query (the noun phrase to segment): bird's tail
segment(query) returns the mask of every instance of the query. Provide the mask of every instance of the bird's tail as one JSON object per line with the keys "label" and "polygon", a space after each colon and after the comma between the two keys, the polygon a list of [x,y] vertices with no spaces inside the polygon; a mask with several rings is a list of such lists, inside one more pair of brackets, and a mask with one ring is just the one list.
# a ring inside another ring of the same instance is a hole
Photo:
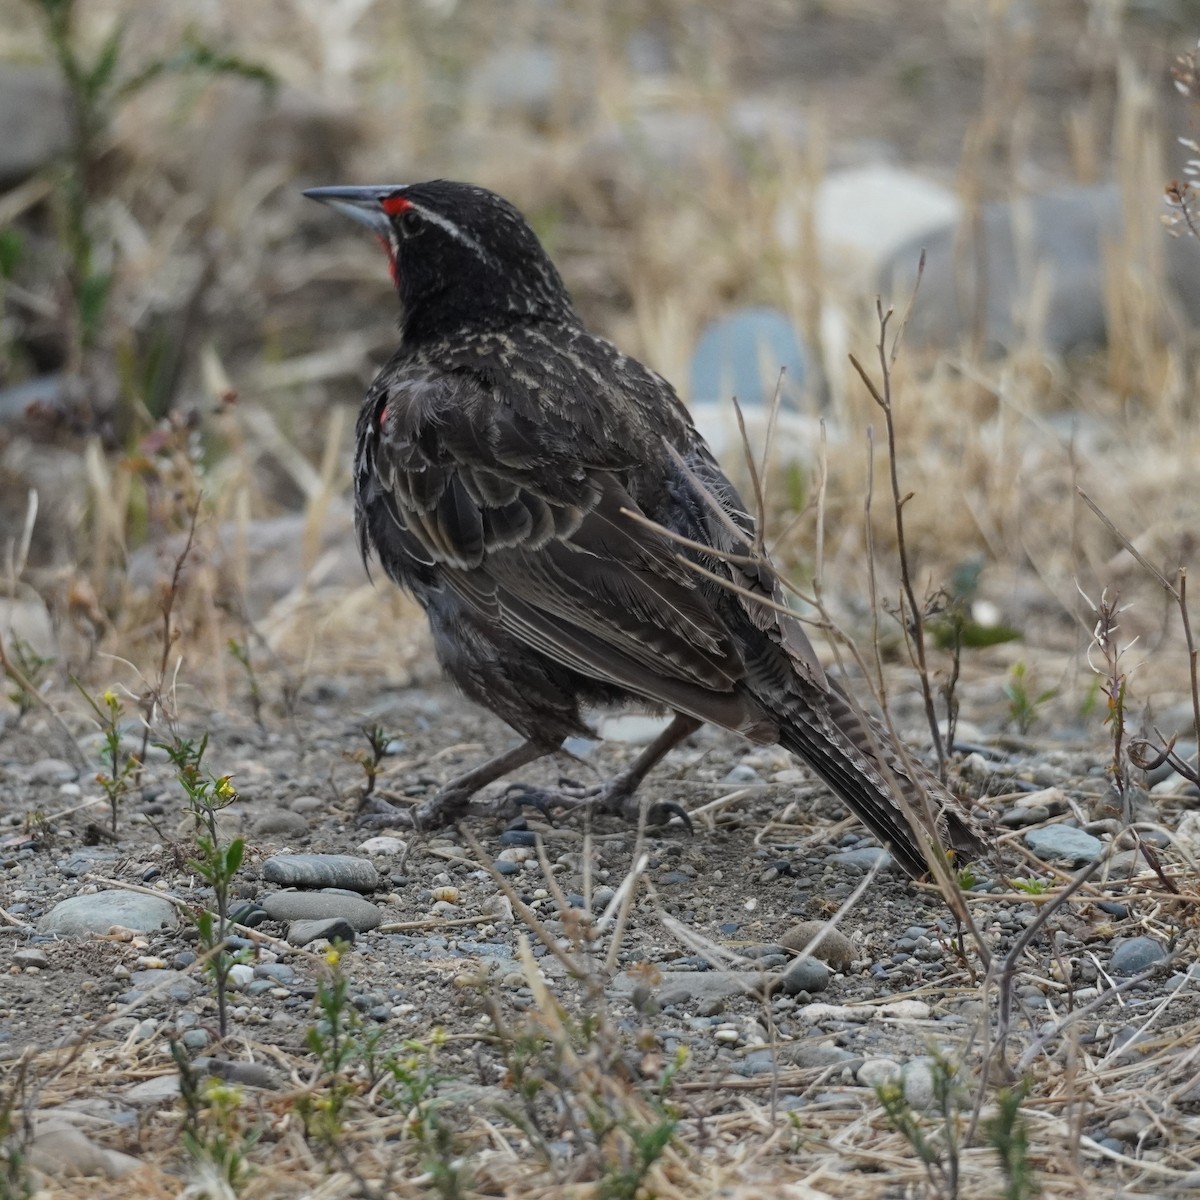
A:
{"label": "bird's tail", "polygon": [[982,853],[986,840],[972,816],[930,771],[926,770],[911,754],[900,754],[884,725],[858,710],[831,679],[817,696],[807,697],[792,695],[781,705],[773,706],[780,721],[779,743],[806,762],[837,794],[847,806],[889,849],[896,860],[914,879],[930,872],[926,852],[937,853],[939,843],[969,858]]}

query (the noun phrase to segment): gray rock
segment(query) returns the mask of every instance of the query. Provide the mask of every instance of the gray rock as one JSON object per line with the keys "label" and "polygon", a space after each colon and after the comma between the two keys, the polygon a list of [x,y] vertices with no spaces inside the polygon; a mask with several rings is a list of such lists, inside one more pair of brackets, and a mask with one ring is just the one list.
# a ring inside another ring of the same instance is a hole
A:
{"label": "gray rock", "polygon": [[44,783],[67,782],[75,780],[80,772],[73,766],[58,758],[49,757],[40,760],[31,765],[25,772],[25,777],[29,783]]}
{"label": "gray rock", "polygon": [[[921,247],[927,251],[919,301],[905,337],[929,345],[952,346],[970,333],[974,313],[982,312],[985,338],[991,346],[1011,348],[1022,344],[1028,334],[1022,324],[1036,286],[1044,287],[1044,328],[1034,330],[1053,353],[1104,345],[1107,331],[1106,245],[1122,245],[1127,238],[1119,188],[1115,184],[1092,187],[1073,186],[1046,194],[986,205],[982,211],[977,253],[957,253],[960,232],[956,222],[922,235],[896,250],[881,273],[884,296],[907,296]],[[1170,285],[1186,314],[1199,312],[1197,248],[1182,239],[1168,241],[1164,230],[1162,248]],[[976,277],[977,263],[985,264],[982,276]]]}
{"label": "gray rock", "polygon": [[[11,653],[15,645],[19,643],[27,647],[40,657],[52,660],[58,657],[57,641],[49,612],[41,598],[31,588],[27,593],[22,585],[18,585],[21,592],[17,597],[0,597],[0,638]],[[0,395],[0,408],[2,408],[2,398],[11,389],[5,389]]]}
{"label": "gray rock", "polygon": [[298,920],[291,923],[287,932],[286,940],[291,944],[297,946],[304,946],[321,939],[351,943],[355,940],[355,933],[351,925],[342,917],[324,920]]}
{"label": "gray rock", "polygon": [[276,1074],[260,1063],[206,1057],[196,1059],[193,1065],[199,1070],[206,1071],[209,1075],[217,1077],[236,1084],[270,1090],[277,1090],[280,1086],[279,1078]]}
{"label": "gray rock", "polygon": [[372,837],[363,842],[358,848],[363,854],[393,857],[401,857],[408,851],[408,843],[403,839],[387,835]]}
{"label": "gray rock", "polygon": [[141,1165],[137,1158],[96,1145],[81,1130],[65,1124],[57,1124],[36,1134],[29,1149],[28,1160],[31,1166],[51,1177],[80,1176],[100,1176],[114,1180],[124,1177]]}
{"label": "gray rock", "polygon": [[50,967],[50,960],[43,950],[33,947],[16,950],[12,956],[12,962],[17,966],[23,968],[31,967],[41,970]]}
{"label": "gray rock", "polygon": [[761,786],[765,783],[762,778],[754,768],[744,763],[740,763],[733,766],[721,782],[737,786],[754,785]]}
{"label": "gray rock", "polygon": [[1127,978],[1138,974],[1168,957],[1164,946],[1154,938],[1139,936],[1122,940],[1114,950],[1110,959],[1109,970],[1113,975]]}
{"label": "gray rock", "polygon": [[867,1058],[857,1070],[856,1077],[860,1085],[873,1088],[896,1082],[902,1077],[902,1070],[899,1064],[889,1058]]}
{"label": "gray rock", "polygon": [[792,323],[782,312],[769,308],[748,308],[730,314],[710,324],[700,337],[690,363],[690,395],[693,403],[728,402],[735,396],[744,408],[756,406],[766,408],[772,403],[781,368],[787,369],[781,385],[783,404],[795,404],[798,398],[806,375],[806,353]]}
{"label": "gray rock", "polygon": [[501,45],[471,71],[471,90],[475,99],[488,112],[503,111],[513,114],[522,114],[534,120],[544,120],[552,111],[563,84],[570,77],[563,72],[563,64],[557,51],[547,45]]}
{"label": "gray rock", "polygon": [[142,932],[176,928],[178,921],[175,907],[164,899],[121,890],[109,890],[90,895],[75,896],[60,902],[38,922],[39,932],[64,936],[81,936],[94,933],[105,934],[114,925]]}
{"label": "gray rock", "polygon": [[328,807],[328,803],[320,797],[312,795],[304,795],[293,798],[289,803],[290,810],[298,814],[305,815],[322,811]]}
{"label": "gray rock", "polygon": [[901,1080],[905,1098],[912,1107],[922,1111],[931,1107],[935,1101],[934,1071],[935,1067],[932,1058],[920,1057],[905,1063],[901,1072]]}
{"label": "gray rock", "polygon": [[830,970],[825,964],[814,958],[802,957],[794,960],[786,969],[779,978],[780,985],[786,994],[795,995],[801,992],[813,993],[823,991],[828,985],[830,977]]}
{"label": "gray rock", "polygon": [[376,928],[383,920],[384,914],[377,906],[358,895],[337,891],[297,892],[275,892],[260,901],[270,918],[280,921],[343,919],[356,931],[364,931]]}
{"label": "gray rock", "polygon": [[50,69],[5,62],[0,65],[0,184],[7,186],[26,178],[65,152],[70,144],[69,102],[59,73]]}
{"label": "gray rock", "polygon": [[[665,973],[654,995],[661,1005],[674,1004],[692,1006],[711,1001],[720,1001],[745,994],[760,992],[764,985],[764,976],[761,972],[672,971]],[[616,997],[628,998],[640,981],[621,973],[612,982],[609,993]]]}
{"label": "gray rock", "polygon": [[861,847],[851,850],[837,853],[831,856],[829,862],[858,869],[864,873],[872,868],[879,862],[883,862],[881,869],[885,871],[891,869],[893,861],[889,853],[881,847]]}
{"label": "gray rock", "polygon": [[124,1091],[123,1097],[127,1102],[139,1107],[148,1106],[177,1101],[180,1093],[180,1083],[178,1074],[173,1072],[151,1078],[132,1086]]}
{"label": "gray rock", "polygon": [[272,809],[263,813],[253,822],[252,831],[258,837],[273,835],[289,838],[305,836],[309,833],[309,825],[302,814],[284,809]]}
{"label": "gray rock", "polygon": [[305,854],[279,854],[267,859],[263,865],[263,876],[267,881],[284,887],[323,888],[327,887],[344,888],[357,892],[372,892],[380,885],[380,877],[373,864],[365,859],[347,855]]}
{"label": "gray rock", "polygon": [[831,1066],[857,1064],[861,1061],[861,1057],[839,1047],[808,1039],[780,1044],[779,1050],[780,1062],[806,1069],[823,1069]]}
{"label": "gray rock", "polygon": [[1067,825],[1052,825],[1028,831],[1024,836],[1024,841],[1034,854],[1045,860],[1063,860],[1073,864],[1094,861],[1103,853],[1103,842],[1091,835]]}
{"label": "gray rock", "polygon": [[818,934],[822,934],[821,940],[811,953],[813,957],[820,959],[839,971],[848,970],[859,953],[859,949],[853,941],[837,929],[825,930],[823,921],[805,921],[791,927],[780,939],[780,944],[786,949],[799,954]]}

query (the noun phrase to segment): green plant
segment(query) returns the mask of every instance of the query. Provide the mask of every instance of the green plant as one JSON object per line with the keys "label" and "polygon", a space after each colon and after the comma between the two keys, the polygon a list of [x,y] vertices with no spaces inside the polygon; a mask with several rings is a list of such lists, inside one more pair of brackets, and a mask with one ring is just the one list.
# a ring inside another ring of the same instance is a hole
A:
{"label": "green plant", "polygon": [[1042,706],[1058,695],[1058,690],[1053,688],[1036,691],[1033,686],[1032,674],[1023,662],[1018,661],[1011,668],[1008,682],[1004,689],[1008,702],[1008,718],[1022,736],[1028,734],[1039,717]]}
{"label": "green plant", "polygon": [[[126,104],[166,75],[199,74],[209,76],[233,75],[253,80],[267,88],[275,87],[275,79],[264,67],[221,51],[189,35],[173,53],[134,64],[128,63],[131,42],[127,20],[116,20],[98,47],[89,47],[79,19],[84,6],[76,0],[26,0],[40,17],[47,44],[66,91],[70,125],[69,145],[59,175],[55,197],[69,303],[68,356],[70,369],[79,370],[85,353],[101,339],[114,283],[117,253],[114,240],[99,212],[103,174],[98,169],[112,125]],[[157,411],[163,406],[151,399],[150,411]]]}
{"label": "green plant", "polygon": [[1001,1088],[996,1095],[997,1112],[982,1123],[984,1138],[997,1153],[1005,1179],[1004,1200],[1032,1200],[1040,1191],[1029,1157],[1028,1125],[1021,1114],[1021,1106],[1029,1090],[1027,1081],[1023,1081],[1017,1088]]}
{"label": "green plant", "polygon": [[420,1150],[424,1169],[428,1172],[433,1189],[444,1200],[460,1200],[468,1184],[468,1173],[460,1152],[454,1127],[442,1118],[437,1086],[446,1079],[437,1069],[437,1052],[445,1041],[444,1031],[435,1028],[427,1043],[407,1041],[383,1059],[382,1067],[388,1081],[381,1090],[381,1095],[408,1115],[408,1130]]}
{"label": "green plant", "polygon": [[98,773],[95,778],[104,792],[109,804],[111,832],[117,833],[118,815],[121,802],[135,784],[141,761],[138,755],[124,749],[121,722],[124,715],[124,707],[116,693],[111,688],[104,691],[99,702],[91,696],[77,679],[72,679],[76,687],[93,710],[100,722],[104,743],[100,758],[107,763],[107,769]]}
{"label": "green plant", "polygon": [[959,711],[957,690],[964,650],[983,648],[1014,640],[1021,636],[1019,631],[1001,623],[985,624],[975,618],[975,600],[984,565],[983,558],[972,558],[960,564],[954,572],[948,589],[937,592],[927,603],[927,627],[937,647],[950,654],[951,664],[938,688],[945,703],[947,718],[947,747],[953,749]]}
{"label": "green plant", "polygon": [[255,722],[260,729],[264,727],[263,720],[263,697],[256,673],[247,647],[231,636],[227,642],[227,648],[234,659],[242,666],[247,678],[251,705]]}
{"label": "green plant", "polygon": [[233,881],[243,861],[246,843],[239,836],[223,844],[217,815],[239,798],[229,776],[203,776],[200,766],[209,741],[206,733],[198,743],[178,738],[173,743],[163,745],[176,771],[177,778],[186,793],[188,810],[197,824],[196,855],[188,864],[211,886],[214,896],[214,910],[202,909],[192,915],[206,956],[206,969],[213,980],[217,1003],[219,1032],[222,1039],[227,1034],[227,995],[230,970],[244,956],[228,952],[226,945],[233,924],[228,913]]}
{"label": "green plant", "polygon": [[29,1063],[27,1057],[22,1057],[10,1073],[5,1087],[0,1092],[0,1200],[30,1200],[35,1191],[33,1177],[27,1159],[27,1148],[32,1135],[32,1128],[26,1111],[26,1075]]}
{"label": "green plant", "polygon": [[1037,896],[1047,894],[1050,889],[1049,883],[1045,880],[1033,878],[1015,879],[1010,882],[1016,890],[1028,895]]}
{"label": "green plant", "polygon": [[52,657],[43,657],[25,641],[14,634],[10,640],[9,653],[17,671],[8,676],[13,683],[8,696],[17,707],[17,722],[37,705],[36,696],[39,692],[48,668],[57,661]]}
{"label": "green plant", "polygon": [[927,1115],[914,1109],[906,1095],[903,1084],[898,1081],[879,1084],[875,1090],[888,1122],[908,1143],[925,1170],[931,1189],[946,1200],[957,1198],[960,1169],[960,1152],[959,1121],[962,1104],[962,1091],[955,1064],[942,1054],[934,1052],[929,1059],[929,1070],[932,1087],[932,1096]]}
{"label": "green plant", "polygon": [[194,1167],[196,1178],[185,1194],[200,1200],[221,1200],[236,1194],[251,1172],[247,1154],[261,1135],[261,1129],[247,1125],[242,1110],[244,1097],[241,1089],[215,1077],[200,1079],[179,1042],[171,1040],[170,1050],[179,1073],[183,1119],[181,1142]]}
{"label": "green plant", "polygon": [[360,1018],[349,1000],[349,985],[341,964],[347,947],[337,942],[325,954],[327,971],[319,982],[314,1002],[320,1018],[305,1034],[305,1043],[317,1059],[319,1088],[315,1088],[299,1100],[298,1107],[308,1137],[317,1139],[331,1147],[335,1145],[342,1128],[347,1103],[356,1089],[347,1075],[347,1067],[359,1055],[361,1046],[358,1036],[361,1027]]}
{"label": "green plant", "polygon": [[368,749],[347,752],[346,757],[360,765],[365,775],[360,798],[364,800],[371,795],[376,786],[380,765],[385,755],[391,738],[380,725],[362,726],[362,732],[368,743]]}

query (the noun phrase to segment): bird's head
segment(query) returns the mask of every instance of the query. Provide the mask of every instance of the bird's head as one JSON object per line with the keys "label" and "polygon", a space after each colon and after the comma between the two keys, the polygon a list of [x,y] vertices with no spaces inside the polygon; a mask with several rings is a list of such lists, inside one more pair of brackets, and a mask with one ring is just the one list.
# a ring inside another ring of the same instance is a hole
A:
{"label": "bird's head", "polygon": [[506,200],[487,189],[463,183],[439,180],[408,185],[321,187],[303,193],[334,208],[371,229],[385,250],[403,311],[402,326],[406,340],[470,329],[502,327],[515,322],[545,320],[573,323],[578,320],[558,272],[520,212]]}

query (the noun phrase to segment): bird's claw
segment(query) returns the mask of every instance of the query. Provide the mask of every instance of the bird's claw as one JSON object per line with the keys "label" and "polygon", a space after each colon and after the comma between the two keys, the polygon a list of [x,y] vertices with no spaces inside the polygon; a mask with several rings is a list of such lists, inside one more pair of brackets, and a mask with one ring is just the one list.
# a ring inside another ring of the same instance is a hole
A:
{"label": "bird's claw", "polygon": [[[587,807],[594,813],[617,815],[635,826],[640,816],[640,803],[635,794],[622,787],[619,780],[603,785],[583,786],[570,779],[560,779],[558,789],[547,789],[520,782],[509,784],[501,799],[509,806],[536,808],[553,824],[552,809],[574,810]],[[672,817],[679,816],[690,835],[695,831],[687,811],[675,801],[661,801],[650,804],[647,814],[647,824],[653,826],[667,825]]]}

